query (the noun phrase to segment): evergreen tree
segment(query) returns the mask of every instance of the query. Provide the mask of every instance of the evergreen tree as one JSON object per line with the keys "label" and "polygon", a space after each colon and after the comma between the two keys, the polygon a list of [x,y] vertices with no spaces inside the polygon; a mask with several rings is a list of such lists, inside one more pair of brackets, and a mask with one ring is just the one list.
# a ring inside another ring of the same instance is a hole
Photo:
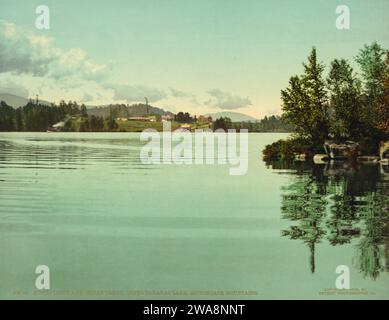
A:
{"label": "evergreen tree", "polygon": [[18,131],[24,131],[23,117],[22,114],[22,108],[19,108],[15,110],[15,130]]}
{"label": "evergreen tree", "polygon": [[385,76],[385,72],[387,67],[385,63],[385,50],[376,42],[374,42],[370,45],[365,45],[363,49],[360,50],[356,58],[356,60],[360,67],[362,72],[363,82],[363,90],[364,94],[363,103],[363,122],[366,127],[366,134],[361,143],[364,149],[370,152],[376,152],[378,147],[379,141],[384,138],[383,132],[379,130],[380,116],[380,106],[384,91],[383,85]]}
{"label": "evergreen tree", "polygon": [[387,53],[386,68],[386,70],[385,75],[383,81],[383,93],[380,104],[379,109],[379,119],[378,128],[383,131],[386,136],[386,139],[389,135],[389,50]]}
{"label": "evergreen tree", "polygon": [[330,129],[331,134],[337,139],[349,139],[359,141],[367,131],[363,123],[363,114],[361,96],[361,86],[360,82],[353,73],[353,70],[347,61],[343,59],[340,60],[336,59],[331,63],[331,67],[327,81],[330,95],[330,110],[332,115]]}
{"label": "evergreen tree", "polygon": [[1,101],[0,104],[0,131],[14,131],[15,129],[14,117],[15,111],[12,107],[8,105],[3,101]]}
{"label": "evergreen tree", "polygon": [[88,117],[87,109],[85,105],[83,103],[81,106],[81,117],[86,118]]}
{"label": "evergreen tree", "polygon": [[233,126],[232,125],[231,119],[227,117],[222,117],[220,118],[215,120],[214,125],[213,123],[213,128],[214,130],[221,129],[225,130],[226,132],[229,128],[230,130]]}
{"label": "evergreen tree", "polygon": [[374,42],[370,45],[365,45],[363,49],[360,50],[358,56],[357,54],[356,60],[360,67],[362,72],[363,79],[364,89],[368,102],[371,104],[377,103],[382,95],[383,91],[383,79],[384,79],[387,66],[385,62],[385,57],[386,51],[376,42]]}
{"label": "evergreen tree", "polygon": [[304,75],[291,77],[289,83],[289,87],[281,92],[283,103],[284,119],[291,124],[295,126],[297,133],[301,136],[310,140],[313,145],[322,145],[328,135],[329,129],[329,118],[327,98],[325,83],[323,77],[324,65],[318,63],[317,58],[316,50],[314,47],[308,59],[308,63],[304,64]]}

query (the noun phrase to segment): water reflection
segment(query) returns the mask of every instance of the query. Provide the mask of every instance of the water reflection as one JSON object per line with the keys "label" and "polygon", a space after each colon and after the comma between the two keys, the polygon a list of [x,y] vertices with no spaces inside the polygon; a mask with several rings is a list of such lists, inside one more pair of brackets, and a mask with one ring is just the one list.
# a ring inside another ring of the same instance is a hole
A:
{"label": "water reflection", "polygon": [[315,248],[317,244],[325,241],[333,246],[346,245],[355,245],[355,256],[352,262],[364,276],[375,280],[382,271],[389,271],[389,215],[388,210],[389,198],[389,178],[388,167],[378,163],[360,164],[341,162],[330,162],[320,165],[309,163],[297,163],[274,162],[267,164],[281,174],[287,174],[291,176],[290,182],[282,188],[282,201],[281,210],[282,218],[291,221],[291,226],[287,229],[282,231],[282,236],[301,241],[307,246],[310,253],[310,259],[309,264],[311,272],[315,273]]}

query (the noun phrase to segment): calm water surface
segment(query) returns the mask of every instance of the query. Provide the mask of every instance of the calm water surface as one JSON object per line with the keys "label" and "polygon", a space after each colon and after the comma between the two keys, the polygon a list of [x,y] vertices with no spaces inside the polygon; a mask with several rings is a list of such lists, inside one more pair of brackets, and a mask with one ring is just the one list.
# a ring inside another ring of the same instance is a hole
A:
{"label": "calm water surface", "polygon": [[[337,163],[319,165],[274,163],[266,164],[261,160],[261,151],[265,145],[287,135],[283,134],[249,134],[249,170],[246,176],[229,176],[228,166],[149,166],[139,163],[139,151],[142,145],[138,134],[116,133],[92,134],[0,133],[0,298],[102,298],[224,298],[228,299],[299,298],[389,298],[389,220],[388,216],[389,168],[378,164],[356,165]],[[342,295],[334,293],[337,265],[349,265],[352,291]],[[51,290],[44,295],[35,291],[35,268],[39,265],[49,265],[51,274]]]}

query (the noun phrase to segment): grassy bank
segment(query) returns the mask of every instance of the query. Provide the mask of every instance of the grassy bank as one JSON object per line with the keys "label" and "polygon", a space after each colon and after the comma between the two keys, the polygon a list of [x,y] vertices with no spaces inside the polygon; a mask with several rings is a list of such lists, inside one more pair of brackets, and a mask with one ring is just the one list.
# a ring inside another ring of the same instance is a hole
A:
{"label": "grassy bank", "polygon": [[[133,120],[129,120],[127,121],[116,121],[118,125],[118,129],[115,131],[124,132],[142,132],[143,130],[150,129],[154,129],[160,132],[163,131],[163,123],[161,122],[153,122],[141,121]],[[180,124],[176,122],[172,122],[172,130],[173,130],[177,129],[180,125]]]}

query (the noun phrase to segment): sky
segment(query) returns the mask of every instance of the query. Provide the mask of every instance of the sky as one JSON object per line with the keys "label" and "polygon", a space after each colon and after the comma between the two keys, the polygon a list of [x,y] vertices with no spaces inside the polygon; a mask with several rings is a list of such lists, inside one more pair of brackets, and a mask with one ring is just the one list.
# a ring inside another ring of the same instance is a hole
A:
{"label": "sky", "polygon": [[[33,98],[37,94],[43,99],[48,101],[73,100],[90,105],[143,102],[146,96],[151,104],[174,112],[186,111],[196,115],[224,111],[241,112],[257,118],[281,112],[280,91],[286,87],[291,76],[302,72],[302,64],[313,46],[317,48],[319,60],[328,66],[334,58],[345,58],[351,61],[365,44],[377,41],[385,48],[389,48],[389,0],[236,0],[136,0],[84,1],[68,0],[0,0],[0,93],[6,92]],[[340,30],[336,28],[336,9],[338,5],[347,5],[350,10],[350,30]],[[34,24],[38,16],[35,11],[39,5],[46,5],[50,10],[50,30],[38,30]]]}

